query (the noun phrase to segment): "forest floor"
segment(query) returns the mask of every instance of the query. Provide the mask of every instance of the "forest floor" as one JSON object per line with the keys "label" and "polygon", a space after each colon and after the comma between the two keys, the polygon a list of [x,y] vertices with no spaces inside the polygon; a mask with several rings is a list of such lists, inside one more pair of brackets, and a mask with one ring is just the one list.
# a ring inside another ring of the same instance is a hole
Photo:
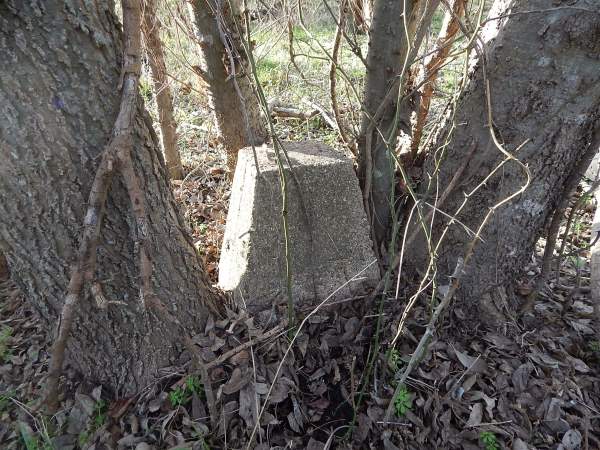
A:
{"label": "forest floor", "polygon": [[[492,329],[475,329],[465,322],[462,306],[455,306],[431,345],[431,349],[395,402],[395,417],[385,426],[380,422],[394,387],[385,382],[406,363],[428,321],[430,309],[424,299],[415,309],[406,333],[388,361],[380,352],[359,405],[376,320],[375,307],[358,299],[317,312],[310,317],[285,358],[290,342],[282,326],[259,330],[249,316],[231,311],[227,319],[209,323],[204,331],[193,338],[208,362],[232,352],[209,371],[215,403],[209,402],[199,375],[189,373],[186,364],[165,368],[160,381],[130,399],[113,399],[99,387],[82,383],[68,370],[60,412],[51,418],[36,411],[47,367],[50,339],[39,320],[10,280],[0,287],[0,447],[35,449],[103,448],[172,449],[244,448],[260,414],[260,428],[253,448],[327,449],[331,448],[442,449],[600,449],[600,345],[592,328],[592,304],[586,293],[570,296],[566,288],[589,283],[589,252],[585,251],[563,259],[559,284],[551,280],[541,292],[532,314],[518,320],[512,318]],[[195,238],[202,243],[204,261],[214,282],[226,213],[229,187],[222,157],[208,152],[201,169],[173,187]],[[573,225],[566,251],[589,243],[589,228],[592,216],[592,203]],[[384,305],[382,349],[386,347],[404,303],[388,301]],[[524,296],[538,272],[544,243],[542,239],[518,283]],[[350,441],[345,439],[356,410],[356,421]],[[269,404],[263,413],[259,414],[268,394]],[[277,380],[270,392],[271,382],[279,370]],[[210,412],[213,407],[219,411],[217,418]]]}
{"label": "forest floor", "polygon": [[[190,372],[184,356],[180,365],[165,368],[158,382],[131,398],[114,399],[100,387],[81,383],[73,372],[67,370],[60,412],[50,418],[36,411],[46,374],[51,337],[10,280],[0,284],[0,449],[132,448],[138,450],[244,448],[256,422],[261,423],[252,448],[331,449],[335,448],[396,449],[600,449],[600,344],[592,327],[592,305],[588,293],[571,294],[565,289],[589,284],[589,251],[578,255],[563,258],[559,283],[551,279],[540,293],[532,314],[507,320],[489,329],[471,327],[460,304],[455,305],[436,335],[428,353],[395,401],[395,418],[383,427],[383,414],[394,389],[388,380],[405,366],[429,320],[430,306],[425,295],[413,310],[406,331],[389,360],[381,350],[372,365],[367,363],[377,320],[376,307],[358,299],[315,312],[306,322],[290,350],[290,338],[281,326],[260,330],[249,316],[232,311],[221,321],[211,322],[194,339],[206,360],[223,359],[209,370],[212,388],[204,387],[200,375]],[[211,280],[216,283],[221,240],[224,231],[230,187],[224,156],[218,146],[204,95],[189,69],[196,62],[189,38],[175,34],[164,36],[174,85],[179,144],[188,176],[173,187]],[[317,58],[297,60],[306,80],[290,68],[285,34],[266,25],[256,32],[259,77],[269,96],[289,105],[304,105],[306,100],[327,106],[327,63]],[[282,120],[277,123],[278,136],[285,140],[315,139],[338,146],[336,134],[317,116],[307,121]],[[350,83],[342,84],[342,114],[347,114],[348,122],[357,123],[352,111],[359,111],[349,84],[361,93],[364,70],[346,49],[343,55]],[[386,349],[405,302],[388,300],[384,303],[381,348]],[[587,245],[593,211],[587,208],[571,229],[567,251]],[[542,239],[518,280],[520,294],[526,295],[539,269],[544,243]],[[450,96],[459,73],[458,63],[443,75],[437,94],[440,105]],[[306,32],[295,30],[301,41],[297,53],[314,53]],[[332,27],[312,30],[330,48],[333,32]],[[152,110],[150,83],[144,77],[141,88]],[[173,12],[164,12],[165,29],[178,29],[169,22]],[[357,411],[351,438],[347,433]],[[268,395],[268,406],[260,413]]]}

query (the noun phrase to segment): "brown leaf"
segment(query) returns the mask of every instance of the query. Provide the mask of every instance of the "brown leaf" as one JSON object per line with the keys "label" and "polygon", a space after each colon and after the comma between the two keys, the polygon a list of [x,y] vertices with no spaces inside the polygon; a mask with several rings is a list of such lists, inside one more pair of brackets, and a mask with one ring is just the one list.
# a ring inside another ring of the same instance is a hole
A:
{"label": "brown leaf", "polygon": [[454,351],[458,359],[465,368],[472,372],[485,372],[487,369],[487,365],[480,356],[476,357],[471,356],[454,348]]}
{"label": "brown leaf", "polygon": [[250,381],[250,377],[243,376],[242,370],[238,367],[236,367],[233,372],[229,380],[225,384],[222,388],[223,393],[229,395],[239,391],[243,387]]}
{"label": "brown leaf", "polygon": [[483,403],[476,403],[471,407],[471,411],[466,426],[471,427],[477,426],[481,424],[483,416]]}
{"label": "brown leaf", "polygon": [[320,398],[308,404],[308,406],[317,409],[321,410],[325,410],[330,405],[330,401],[324,398]]}

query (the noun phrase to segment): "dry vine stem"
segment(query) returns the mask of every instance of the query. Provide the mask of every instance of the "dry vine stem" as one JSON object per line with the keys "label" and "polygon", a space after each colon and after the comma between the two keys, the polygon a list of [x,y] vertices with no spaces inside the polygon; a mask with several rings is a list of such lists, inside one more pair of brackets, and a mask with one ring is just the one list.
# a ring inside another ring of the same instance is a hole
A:
{"label": "dry vine stem", "polygon": [[144,39],[146,52],[151,70],[160,125],[163,148],[167,167],[170,177],[177,180],[182,179],[184,174],[179,151],[177,147],[177,125],[174,117],[173,98],[167,77],[167,72],[163,47],[160,37],[161,24],[157,17],[156,0],[144,0],[142,16],[142,32]]}
{"label": "dry vine stem", "polygon": [[[468,194],[466,195],[455,216],[459,213],[472,195],[476,192],[507,162],[514,161],[520,166],[526,176],[526,180],[520,188],[491,207],[478,228],[476,234],[467,246],[464,257],[458,259],[455,270],[451,277],[451,283],[441,302],[437,306],[432,315],[425,332],[421,338],[408,364],[402,374],[384,416],[384,422],[388,422],[394,410],[394,401],[412,371],[419,363],[427,351],[439,318],[445,311],[459,286],[464,270],[474,253],[475,246],[480,239],[484,228],[496,210],[524,192],[530,184],[531,176],[528,167],[505,149],[498,140],[493,127],[491,99],[489,80],[486,79],[486,95],[488,115],[488,122],[491,138],[497,148],[505,157],[501,163],[480,183]],[[445,228],[443,233],[438,242],[438,247],[453,221],[451,220]],[[394,342],[401,332],[405,317],[403,316]],[[515,150],[515,153],[530,140],[528,139]],[[405,311],[409,309],[408,304]]]}
{"label": "dry vine stem", "polygon": [[85,282],[92,283],[95,277],[96,251],[109,186],[118,163],[119,153],[129,152],[132,145],[132,136],[133,122],[136,110],[140,69],[141,40],[140,36],[141,16],[140,0],[122,0],[124,40],[123,65],[119,89],[122,89],[120,109],[115,123],[110,141],[104,151],[92,185],[88,200],[88,205],[84,221],[84,229],[75,264],[72,268],[65,301],[61,313],[57,336],[52,347],[44,402],[49,412],[54,412],[58,405],[58,384],[64,362],[66,346],[73,322],[76,306],[80,300]]}
{"label": "dry vine stem", "polygon": [[334,118],[338,132],[344,144],[356,157],[357,151],[355,139],[349,137],[342,121],[337,98],[336,85],[337,79],[338,55],[340,48],[342,35],[345,25],[346,10],[347,4],[347,0],[341,0],[340,5],[339,21],[337,25],[331,57],[329,76],[330,99]]}
{"label": "dry vine stem", "polygon": [[[491,142],[507,157],[483,179],[483,181],[474,188],[470,194],[466,195],[462,203],[453,215],[450,216],[451,220],[444,229],[435,247],[432,249],[431,237],[426,235],[427,242],[429,247],[429,261],[427,269],[421,280],[420,285],[415,294],[410,299],[405,308],[402,316],[395,336],[392,341],[391,346],[394,346],[402,331],[405,322],[410,311],[416,302],[419,296],[423,292],[433,283],[435,288],[435,279],[437,275],[437,270],[435,264],[435,258],[450,227],[454,222],[461,224],[456,218],[467,204],[469,198],[477,191],[486,184],[489,179],[503,167],[503,165],[511,160],[517,161],[523,168],[529,177],[528,169],[501,146],[497,139],[493,128],[491,100],[490,88],[485,67],[485,58],[483,52],[475,44],[474,48],[478,55],[482,65],[483,74],[485,82],[485,89],[487,110],[488,126],[490,130]],[[481,26],[477,25],[476,30],[471,37],[467,49],[477,39],[479,27]],[[468,33],[458,17],[456,18],[464,34],[468,36]],[[481,13],[483,10],[483,0],[478,18],[478,24],[481,24]],[[528,139],[515,150],[516,154],[528,141]],[[481,239],[475,232],[474,239]],[[463,82],[467,79],[465,71],[463,78]],[[434,204],[433,214],[437,211]],[[450,141],[446,140],[443,147]],[[451,182],[447,189],[454,183]],[[461,90],[465,87],[464,82]],[[430,281],[427,280],[431,277]]]}
{"label": "dry vine stem", "polygon": [[447,12],[437,41],[438,51],[431,55],[426,63],[423,73],[423,78],[428,80],[423,89],[417,115],[417,120],[413,130],[413,135],[411,145],[411,149],[412,161],[416,158],[423,130],[430,106],[434,91],[434,85],[438,74],[451,49],[451,45],[448,45],[459,30],[458,22],[456,18],[461,16],[465,12],[466,0],[453,0],[451,3],[452,12]]}

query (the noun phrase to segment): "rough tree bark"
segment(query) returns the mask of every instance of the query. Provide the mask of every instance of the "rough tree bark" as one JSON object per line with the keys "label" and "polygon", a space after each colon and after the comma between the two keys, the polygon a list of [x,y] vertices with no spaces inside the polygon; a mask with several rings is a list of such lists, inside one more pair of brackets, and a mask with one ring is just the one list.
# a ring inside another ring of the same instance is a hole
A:
{"label": "rough tree bark", "polygon": [[[0,73],[0,152],[3,162],[0,166],[0,247],[7,257],[15,280],[52,330],[62,307],[69,277],[69,267],[76,255],[90,188],[102,151],[109,139],[120,101],[121,39],[118,24],[109,5],[100,6],[83,1],[57,0],[24,3],[14,0],[0,4],[0,60],[9,62]],[[67,352],[69,364],[86,379],[103,384],[119,396],[132,395],[153,380],[159,368],[172,364],[178,356],[182,346],[180,332],[141,304],[138,260],[134,243],[136,228],[127,191],[122,180],[116,177],[110,189],[98,250],[97,279],[101,282],[108,305],[95,305],[89,295],[80,302]],[[133,156],[135,169],[146,195],[148,247],[153,265],[152,281],[154,292],[171,313],[192,333],[201,329],[209,314],[207,306],[216,300],[203,276],[199,261],[173,198],[160,148],[149,118],[140,99],[135,125]]]}
{"label": "rough tree bark", "polygon": [[359,153],[358,172],[365,198],[365,206],[369,213],[373,227],[374,237],[378,247],[385,241],[391,221],[391,211],[390,202],[393,190],[395,163],[391,153],[396,147],[396,138],[401,131],[409,135],[411,128],[410,118],[413,108],[410,100],[398,105],[398,92],[404,93],[409,75],[411,60],[418,49],[439,0],[374,0],[373,11],[368,54],[363,106],[365,111],[361,119],[361,130],[358,142]]}
{"label": "rough tree bark", "polygon": [[180,155],[177,145],[176,123],[173,110],[173,100],[167,76],[163,47],[160,38],[160,22],[156,15],[156,0],[144,0],[143,5],[142,29],[146,51],[151,70],[161,130],[161,135],[164,154],[169,174],[172,179],[183,179],[183,169]]}
{"label": "rough tree bark", "polygon": [[[476,321],[501,316],[493,306],[495,298],[510,296],[509,282],[531,254],[547,220],[563,194],[566,181],[582,158],[591,158],[597,149],[600,127],[600,8],[595,0],[581,0],[575,7],[567,0],[555,1],[550,9],[546,0],[498,0],[490,13],[490,18],[506,14],[503,19],[490,21],[483,31],[486,65],[479,59],[473,70],[468,87],[459,101],[454,124],[449,122],[436,141],[437,154],[427,167],[430,174],[434,173],[434,164],[443,157],[437,185],[441,192],[464,163],[468,164],[459,184],[441,208],[453,215],[464,198],[504,157],[492,140],[488,120],[485,73],[489,81],[494,131],[504,148],[511,153],[525,143],[515,156],[528,166],[531,173],[531,184],[524,193],[494,214],[464,274],[457,298],[469,305],[463,311],[470,311]],[[491,206],[518,189],[525,180],[523,169],[513,161],[508,163],[469,199],[469,203],[457,217],[466,226],[476,229]],[[472,237],[455,221],[438,253],[438,274],[445,285]],[[426,244],[419,238],[411,248],[412,261],[422,268],[426,265]],[[434,243],[448,220],[437,213],[433,228]],[[422,188],[423,200],[433,204],[433,189],[426,195]],[[476,148],[473,158],[467,158],[474,144]]]}
{"label": "rough tree bark", "polygon": [[259,103],[252,87],[248,59],[242,45],[244,34],[241,1],[213,0],[195,0],[190,3],[190,10],[203,60],[202,66],[197,69],[198,73],[207,84],[210,98],[210,104],[213,110],[219,135],[227,153],[228,165],[232,173],[235,168],[238,151],[242,148],[263,143],[267,134],[261,118]]}

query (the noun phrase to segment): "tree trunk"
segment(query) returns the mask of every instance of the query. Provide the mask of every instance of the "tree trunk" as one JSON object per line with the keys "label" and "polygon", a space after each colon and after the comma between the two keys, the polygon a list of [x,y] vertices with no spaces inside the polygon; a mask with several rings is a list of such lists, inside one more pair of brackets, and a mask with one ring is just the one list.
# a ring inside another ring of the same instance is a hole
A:
{"label": "tree trunk", "polygon": [[151,70],[161,130],[161,134],[164,154],[169,174],[172,179],[183,179],[183,169],[180,155],[177,145],[176,123],[174,118],[172,94],[167,77],[167,73],[163,48],[160,38],[160,22],[156,15],[156,0],[144,0],[144,8],[142,18],[142,30],[149,62]]}
{"label": "tree trunk", "polygon": [[[109,6],[59,0],[50,0],[42,3],[11,1],[0,4],[0,60],[10,62],[0,73],[0,156],[0,249],[6,254],[15,280],[53,331],[66,294],[70,266],[74,261],[81,233],[88,196],[101,153],[108,141],[119,107],[119,84],[122,56],[119,26]],[[122,180],[116,177],[110,188],[98,249],[97,278],[101,283],[108,304],[96,305],[88,294],[80,303],[67,350],[68,363],[86,379],[113,389],[115,395],[132,395],[152,381],[160,368],[173,364],[180,353],[181,336],[174,326],[141,305],[138,260],[134,243],[136,228],[127,191]],[[152,281],[154,292],[166,307],[191,333],[202,328],[208,316],[208,305],[215,301],[174,200],[157,139],[139,97],[132,155],[136,172],[146,196],[148,247],[153,265]]]}
{"label": "tree trunk", "polygon": [[[484,70],[489,80],[493,129],[503,148],[527,165],[531,174],[531,183],[525,192],[497,210],[488,223],[462,278],[458,297],[468,302],[464,310],[473,313],[476,320],[485,320],[487,315],[482,313],[497,295],[503,296],[511,291],[501,292],[531,255],[536,241],[551,213],[560,200],[569,176],[581,176],[573,170],[583,158],[591,158],[597,149],[600,129],[600,9],[594,0],[580,1],[575,8],[570,8],[571,2],[566,0],[556,1],[550,10],[546,0],[496,1],[490,14],[492,18],[510,12],[504,19],[490,21],[484,30],[486,66],[479,60],[472,72],[468,86],[458,103],[456,116],[437,139],[435,161],[430,161],[427,170],[433,176],[435,165],[443,158],[438,180],[429,185],[444,189],[461,166],[467,164],[457,187],[440,208],[453,216],[465,198],[505,157],[493,141],[489,125]],[[475,231],[491,207],[519,189],[526,181],[524,170],[515,160],[506,164],[469,198],[467,205],[455,218]],[[472,238],[458,222],[454,222],[438,252],[437,273],[441,283],[445,285]],[[421,238],[412,247],[413,261],[422,268],[427,266],[426,246]],[[434,243],[449,221],[437,212],[433,229]],[[433,187],[428,191],[422,187],[423,200],[434,204]]]}
{"label": "tree trunk", "polygon": [[385,241],[391,222],[391,204],[394,188],[395,163],[392,153],[396,148],[396,139],[400,131],[410,135],[411,126],[410,119],[413,108],[410,101],[406,101],[398,106],[398,93],[404,93],[409,74],[411,60],[419,47],[432,15],[438,4],[439,0],[375,0],[373,6],[373,15],[370,36],[363,106],[366,112],[362,114],[360,136],[358,142],[359,150],[358,171],[365,198],[365,206],[370,214],[375,240],[378,246]]}
{"label": "tree trunk", "polygon": [[[193,21],[204,63],[199,69],[199,74],[207,84],[210,97],[210,104],[214,112],[219,135],[227,153],[228,165],[232,173],[235,168],[238,150],[252,144],[257,145],[263,143],[266,137],[266,131],[262,122],[258,101],[252,87],[248,60],[241,41],[245,38],[241,8],[238,1],[214,0],[195,0],[190,2]],[[234,11],[229,10],[232,5]]]}

